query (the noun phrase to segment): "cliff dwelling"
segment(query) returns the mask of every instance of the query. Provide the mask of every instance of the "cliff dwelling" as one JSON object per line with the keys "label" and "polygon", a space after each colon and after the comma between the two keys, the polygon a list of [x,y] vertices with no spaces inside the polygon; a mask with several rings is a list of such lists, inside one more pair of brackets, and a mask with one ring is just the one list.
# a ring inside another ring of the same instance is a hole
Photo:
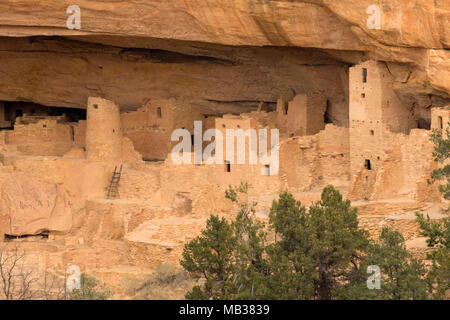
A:
{"label": "cliff dwelling", "polygon": [[[94,9],[87,9],[85,30],[59,32],[56,21],[44,21],[40,27],[15,25],[0,11],[0,101],[0,241],[22,243],[32,251],[40,271],[62,269],[73,263],[109,282],[120,295],[119,279],[139,278],[152,273],[160,263],[178,263],[184,244],[199,234],[211,213],[230,218],[235,215],[234,205],[223,196],[227,187],[245,181],[251,183],[250,200],[258,202],[256,216],[267,222],[270,205],[280,192],[287,190],[307,206],[319,200],[323,187],[333,185],[357,208],[359,221],[375,238],[385,224],[402,231],[409,247],[419,256],[425,254],[426,247],[414,221],[414,211],[428,212],[437,220],[447,215],[440,210],[446,206],[436,183],[428,183],[432,171],[438,167],[433,156],[432,130],[446,131],[450,118],[450,38],[443,34],[440,44],[422,43],[409,32],[402,44],[383,33],[366,35],[364,24],[337,16],[324,5],[309,5],[308,9],[335,26],[332,33],[317,22],[312,26],[294,27],[289,21],[310,20],[299,10],[276,28],[263,30],[251,21],[269,19],[261,10],[238,10],[251,25],[245,34],[229,12],[235,31],[224,31],[212,21],[190,20],[185,9],[163,9],[184,16],[169,19],[178,29],[157,18],[160,33],[141,28],[146,15],[123,21],[116,16],[98,26],[91,21],[97,14]],[[183,155],[185,163],[175,163],[172,156],[182,136],[173,139],[174,131],[188,132],[189,153]],[[239,137],[227,138],[227,130],[244,132],[243,149],[238,148]],[[278,155],[277,164],[260,161],[263,147],[268,159]],[[261,147],[261,129],[267,132],[267,144]],[[213,129],[224,137],[223,143],[209,133]],[[17,21],[25,19],[19,10],[13,10]],[[201,146],[200,163],[195,161],[197,146]],[[233,138],[233,153],[225,147]],[[297,2],[286,2],[288,6],[304,6]],[[313,35],[302,36],[309,27]],[[271,146],[275,138],[280,143]]]}

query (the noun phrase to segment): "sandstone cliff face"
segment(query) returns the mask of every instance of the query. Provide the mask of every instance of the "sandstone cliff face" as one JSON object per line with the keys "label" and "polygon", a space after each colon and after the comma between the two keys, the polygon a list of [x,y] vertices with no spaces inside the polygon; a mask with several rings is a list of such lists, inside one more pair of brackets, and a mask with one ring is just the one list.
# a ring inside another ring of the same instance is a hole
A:
{"label": "sandstone cliff face", "polygon": [[[72,1],[41,1],[32,4],[25,0],[4,0],[0,5],[3,34],[10,36],[96,34],[107,34],[216,43],[227,45],[287,46],[311,47],[344,50],[360,50],[369,45],[405,48],[450,48],[449,22],[450,4],[445,0],[397,0],[386,1],[358,0],[305,0],[301,1],[275,0],[192,0],[188,1],[174,0],[161,1],[157,0],[99,1],[86,0]],[[74,3],[82,9],[83,22],[80,32],[68,31],[66,27],[66,8]],[[372,5],[380,5],[382,25],[381,30],[369,29],[367,25],[367,8]]]}
{"label": "sandstone cliff face", "polygon": [[1,225],[5,234],[15,236],[32,235],[50,231],[63,232],[69,231],[72,225],[71,213],[63,189],[54,184],[36,180],[23,173],[9,173],[0,179],[2,182],[0,185],[0,218],[7,223]]}
{"label": "sandstone cliff face", "polygon": [[[445,105],[450,93],[450,3],[445,0],[394,0],[381,2],[370,0],[322,0],[298,1],[226,0],[154,1],[150,0],[106,1],[79,0],[75,2],[81,9],[81,30],[66,29],[67,8],[74,1],[41,1],[36,4],[23,0],[5,0],[0,3],[0,16],[1,54],[2,89],[0,100],[28,100],[47,105],[84,107],[87,96],[101,95],[116,102],[123,108],[140,106],[148,97],[187,96],[205,113],[222,112],[253,109],[262,101],[274,103],[284,88],[294,88],[298,91],[316,90],[324,92],[334,106],[334,116],[337,124],[345,123],[345,87],[339,79],[347,77],[342,68],[369,58],[388,62],[391,71],[396,77],[395,89],[403,99],[420,109]],[[367,8],[375,3],[380,9],[380,29],[369,28]],[[58,36],[58,39],[36,38],[36,36]],[[24,39],[11,39],[18,36]]]}

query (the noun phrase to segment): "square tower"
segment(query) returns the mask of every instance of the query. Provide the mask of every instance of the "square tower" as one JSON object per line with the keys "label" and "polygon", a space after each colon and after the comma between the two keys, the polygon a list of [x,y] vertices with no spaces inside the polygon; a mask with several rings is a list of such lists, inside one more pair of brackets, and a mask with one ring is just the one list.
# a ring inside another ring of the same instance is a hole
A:
{"label": "square tower", "polygon": [[397,96],[393,89],[394,80],[385,62],[368,61],[350,68],[349,81],[349,92],[350,152],[351,174],[352,184],[358,184],[358,186],[353,186],[367,193],[364,197],[368,197],[375,182],[377,173],[385,158],[385,152],[390,146],[392,132],[409,134],[410,129],[417,127],[417,123],[414,119],[411,109],[404,105]]}

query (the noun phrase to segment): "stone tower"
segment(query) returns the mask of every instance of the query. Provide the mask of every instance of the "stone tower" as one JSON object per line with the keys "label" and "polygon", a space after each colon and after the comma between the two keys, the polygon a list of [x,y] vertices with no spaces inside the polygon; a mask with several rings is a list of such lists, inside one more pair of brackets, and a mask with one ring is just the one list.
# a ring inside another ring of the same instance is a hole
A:
{"label": "stone tower", "polygon": [[86,131],[86,157],[88,160],[99,161],[111,161],[120,160],[122,157],[122,133],[120,115],[120,111],[117,105],[111,101],[97,97],[90,97],[88,100],[87,110]]}
{"label": "stone tower", "polygon": [[369,199],[375,185],[377,173],[381,168],[386,156],[385,152],[390,146],[392,133],[402,133],[409,134],[410,129],[417,127],[417,123],[414,119],[411,110],[400,101],[393,89],[393,78],[386,64],[381,62],[373,61],[368,61],[351,68],[349,76],[350,104],[349,108],[350,136],[350,159],[352,187],[352,193],[356,194],[363,198]]}

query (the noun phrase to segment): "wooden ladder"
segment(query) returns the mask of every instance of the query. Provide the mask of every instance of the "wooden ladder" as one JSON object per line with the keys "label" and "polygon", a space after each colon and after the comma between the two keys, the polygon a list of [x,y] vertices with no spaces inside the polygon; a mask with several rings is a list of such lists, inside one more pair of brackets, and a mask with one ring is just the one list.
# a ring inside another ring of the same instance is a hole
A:
{"label": "wooden ladder", "polygon": [[117,166],[115,166],[110,183],[108,189],[107,198],[110,199],[114,199],[117,197],[118,191],[118,185],[120,181],[122,170],[122,166],[121,164],[119,171],[117,171]]}

